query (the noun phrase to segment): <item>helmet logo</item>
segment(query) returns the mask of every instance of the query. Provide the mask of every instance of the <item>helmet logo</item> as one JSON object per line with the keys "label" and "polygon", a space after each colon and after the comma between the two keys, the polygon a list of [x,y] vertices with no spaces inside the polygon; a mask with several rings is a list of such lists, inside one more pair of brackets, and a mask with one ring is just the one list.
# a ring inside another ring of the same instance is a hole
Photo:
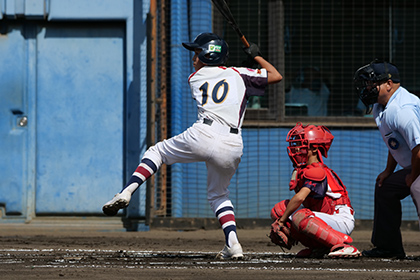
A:
{"label": "helmet logo", "polygon": [[209,51],[214,52],[218,52],[219,54],[222,50],[222,46],[218,45],[209,45]]}
{"label": "helmet logo", "polygon": [[388,140],[388,144],[390,148],[394,150],[398,149],[399,145],[399,143],[396,138],[391,138]]}

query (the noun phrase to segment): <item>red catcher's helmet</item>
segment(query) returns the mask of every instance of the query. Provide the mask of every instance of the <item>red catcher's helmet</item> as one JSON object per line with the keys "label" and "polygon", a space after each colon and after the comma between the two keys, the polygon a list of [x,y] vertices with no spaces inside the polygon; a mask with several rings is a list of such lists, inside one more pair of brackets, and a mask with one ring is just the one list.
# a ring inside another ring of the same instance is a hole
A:
{"label": "red catcher's helmet", "polygon": [[322,155],[326,158],[328,157],[327,153],[331,145],[334,138],[329,129],[324,126],[320,126],[310,125],[303,126],[300,122],[295,127],[288,132],[286,140],[289,144],[287,148],[289,157],[295,166],[299,167],[307,165],[308,154],[308,150],[311,145],[318,148],[319,159],[322,163]]}

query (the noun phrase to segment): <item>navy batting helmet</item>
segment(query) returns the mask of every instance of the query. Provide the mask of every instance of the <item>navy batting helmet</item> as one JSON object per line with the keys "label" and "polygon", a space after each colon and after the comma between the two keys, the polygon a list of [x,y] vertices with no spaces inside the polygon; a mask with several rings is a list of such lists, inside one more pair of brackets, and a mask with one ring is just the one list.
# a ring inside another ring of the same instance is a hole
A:
{"label": "navy batting helmet", "polygon": [[377,103],[379,92],[377,86],[386,81],[391,80],[395,83],[400,83],[400,78],[399,73],[397,68],[394,64],[383,61],[374,60],[369,64],[362,67],[357,70],[354,76],[353,80],[356,91],[360,99],[365,105],[368,109],[373,104]]}
{"label": "navy batting helmet", "polygon": [[224,65],[228,58],[229,53],[229,49],[228,45],[225,41],[215,34],[211,33],[201,33],[195,38],[193,42],[189,43],[181,43],[185,48],[191,51],[195,51],[195,49],[199,49],[203,50],[198,54],[198,59],[207,65]]}

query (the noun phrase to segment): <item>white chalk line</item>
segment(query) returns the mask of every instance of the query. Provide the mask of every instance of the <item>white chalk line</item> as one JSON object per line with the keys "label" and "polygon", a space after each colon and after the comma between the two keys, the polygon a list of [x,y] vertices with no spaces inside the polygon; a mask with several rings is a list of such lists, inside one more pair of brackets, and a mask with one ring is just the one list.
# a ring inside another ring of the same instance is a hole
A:
{"label": "white chalk line", "polygon": [[[107,268],[147,269],[179,270],[192,269],[211,269],[216,270],[223,269],[234,270],[238,269],[259,270],[298,271],[319,271],[342,272],[365,272],[420,273],[420,269],[416,270],[410,269],[372,269],[334,268],[318,267],[314,268],[300,267],[262,266],[249,266],[245,268],[242,266],[235,266],[235,264],[264,264],[262,263],[273,264],[292,263],[294,259],[275,259],[282,255],[291,255],[287,253],[259,252],[253,252],[248,254],[244,254],[245,257],[249,256],[248,260],[236,261],[223,260],[223,261],[216,260],[212,261],[194,261],[194,266],[189,262],[171,262],[171,266],[166,266],[164,262],[150,262],[146,263],[135,261],[135,265],[117,265],[113,264],[105,265],[56,264],[40,265],[29,265],[26,267],[37,268]],[[1,259],[8,256],[13,252],[56,252],[79,253],[112,253],[116,254],[123,253],[133,254],[132,256],[136,258],[142,257],[149,258],[165,255],[195,256],[198,258],[204,255],[216,255],[218,252],[190,251],[171,251],[131,250],[113,250],[91,249],[55,249],[51,248],[43,249],[17,249],[12,248],[8,249],[0,249],[0,264],[24,263],[24,261],[16,261],[9,259]],[[364,261],[375,262],[391,261],[390,259],[368,259]],[[60,263],[69,262],[69,256],[62,259],[55,259],[54,262]],[[70,257],[70,262],[76,262],[82,258],[73,256],[74,257]],[[272,256],[273,259],[258,259],[258,256]],[[225,266],[208,266],[222,264]],[[320,260],[314,260],[316,263]],[[5,254],[2,253],[9,252]]]}

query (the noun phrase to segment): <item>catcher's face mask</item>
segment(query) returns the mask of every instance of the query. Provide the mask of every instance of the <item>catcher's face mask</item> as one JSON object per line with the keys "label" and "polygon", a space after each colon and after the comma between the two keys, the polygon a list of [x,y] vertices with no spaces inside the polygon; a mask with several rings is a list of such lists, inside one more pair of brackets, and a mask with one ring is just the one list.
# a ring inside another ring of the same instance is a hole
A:
{"label": "catcher's face mask", "polygon": [[302,167],[306,165],[308,160],[308,151],[310,146],[318,148],[318,157],[320,162],[323,162],[322,157],[323,156],[327,158],[327,153],[332,143],[334,137],[329,130],[325,126],[321,126],[309,125],[304,126],[299,122],[293,129],[289,131],[286,140],[289,144],[287,148],[289,157],[293,163],[294,167]]}
{"label": "catcher's face mask", "polygon": [[289,131],[286,140],[289,144],[287,148],[288,154],[290,159],[295,167],[298,167],[306,165],[308,154],[308,143],[306,139],[305,141],[305,136],[304,129],[301,123],[298,123],[293,129]]}
{"label": "catcher's face mask", "polygon": [[360,99],[366,107],[366,113],[370,112],[372,105],[378,102],[379,91],[378,86],[387,80],[391,80],[395,83],[400,83],[400,78],[399,73],[397,68],[394,64],[382,61],[376,60],[369,64],[362,67],[357,70],[354,76],[353,81],[356,93]]}

